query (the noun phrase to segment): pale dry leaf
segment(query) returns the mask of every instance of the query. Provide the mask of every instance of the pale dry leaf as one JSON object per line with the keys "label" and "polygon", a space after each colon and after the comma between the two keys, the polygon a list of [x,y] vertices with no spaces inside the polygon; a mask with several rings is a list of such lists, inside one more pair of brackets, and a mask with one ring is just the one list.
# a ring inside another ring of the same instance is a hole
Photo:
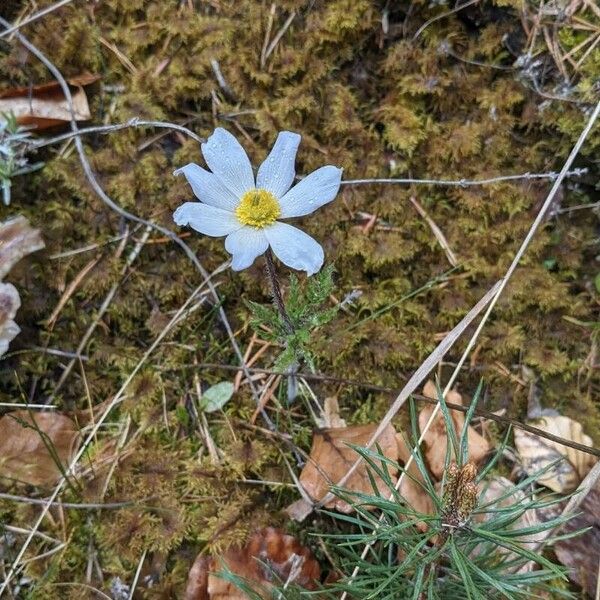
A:
{"label": "pale dry leaf", "polygon": [[337,397],[333,396],[334,397],[327,397],[324,402],[323,411],[321,417],[318,421],[318,425],[320,429],[339,428],[343,428],[347,425],[345,420],[340,415],[340,411]]}
{"label": "pale dry leaf", "polygon": [[241,578],[263,598],[271,598],[272,581],[288,582],[288,580],[309,590],[314,590],[320,578],[320,566],[309,549],[301,545],[295,538],[276,528],[270,527],[255,532],[243,548],[231,548],[219,557],[209,558],[199,554],[190,571],[184,600],[247,600],[248,596],[232,583],[216,574],[226,569]]}
{"label": "pale dry leaf", "polygon": [[[443,474],[448,446],[446,426],[443,414],[440,410],[434,419],[432,424],[423,439],[424,453],[431,472],[436,479],[441,480]],[[490,451],[491,447],[488,441],[469,425],[468,430],[468,460],[476,464],[480,463]],[[456,434],[459,438],[464,427],[465,417],[461,411],[449,409]],[[431,405],[423,408],[419,414],[419,427],[422,432],[436,407]],[[438,399],[437,388],[431,380],[424,385],[423,395],[433,399]],[[463,405],[462,396],[456,390],[450,390],[446,396],[446,402],[453,404]]]}
{"label": "pale dry leaf", "polygon": [[[307,493],[317,502],[325,497],[330,490],[330,485],[339,481],[356,461],[359,456],[355,450],[347,445],[365,446],[377,429],[377,423],[344,428],[320,430],[314,433],[310,459],[301,472],[300,481]],[[373,489],[367,473],[367,464],[362,460],[357,469],[346,483],[345,488],[354,492],[373,493]],[[398,445],[396,441],[396,432],[392,425],[387,425],[377,441],[385,457],[395,461],[398,457]],[[352,512],[352,507],[342,499],[335,497],[324,506],[346,513]],[[374,480],[379,490],[384,492],[386,488],[380,477],[373,473]],[[390,475],[395,483],[396,472],[391,470]]]}
{"label": "pale dry leaf", "polygon": [[[31,413],[26,410],[17,410],[0,417],[0,479],[16,480],[33,485],[45,487],[54,485],[61,476],[61,471],[56,463],[57,458],[63,466],[68,464],[76,451],[80,436],[73,421],[67,417],[57,412],[41,412]],[[54,450],[50,453],[48,446]]]}
{"label": "pale dry leaf", "polygon": [[0,223],[0,282],[14,265],[18,261],[29,254],[44,248],[45,244],[41,237],[40,231],[31,227],[27,219],[21,215]]}
{"label": "pale dry leaf", "polygon": [[[514,433],[515,445],[521,458],[524,469],[530,476],[548,467],[552,462],[560,461],[538,477],[537,482],[556,492],[561,493],[568,493],[576,489],[581,481],[597,461],[594,456],[522,430],[518,429]],[[545,416],[531,423],[542,430],[568,440],[592,447],[593,443],[592,439],[583,432],[582,424],[566,416]]]}
{"label": "pale dry leaf", "polygon": [[[415,461],[413,460],[407,470],[398,490],[400,494],[413,509],[417,512],[426,515],[434,515],[434,506],[432,498],[427,492],[425,488],[421,486],[425,481],[424,477]],[[404,437],[400,434],[396,435],[398,447],[399,460],[405,464],[408,462],[411,456],[411,448],[408,447]],[[426,522],[419,522],[417,526],[424,532],[427,528]]]}
{"label": "pale dry leaf", "polygon": [[0,282],[0,357],[8,350],[9,344],[16,336],[20,332],[20,328],[13,320],[20,305],[20,297],[15,287],[11,284]]}
{"label": "pale dry leaf", "polygon": [[[14,88],[0,92],[0,113],[12,113],[16,118],[18,124],[39,130],[63,124],[71,120],[71,114],[70,107],[58,82],[52,82],[47,84],[38,85],[31,87]],[[90,119],[91,115],[86,94],[82,86],[91,84],[99,78],[98,76],[87,74],[67,80],[73,88],[72,95],[72,105],[76,120],[81,121]]]}
{"label": "pale dry leaf", "polygon": [[[479,502],[480,506],[491,503],[484,511],[474,513],[472,517],[477,524],[493,520],[497,515],[494,510],[505,508],[515,505],[521,504],[525,505],[530,501],[522,490],[518,489],[510,480],[501,476],[496,476],[482,481],[478,484],[480,495]],[[520,530],[538,525],[540,521],[536,510],[530,508],[522,513],[509,527],[513,530]],[[521,536],[515,541],[528,550],[534,550],[537,543],[544,538],[545,532],[540,532]],[[518,573],[529,572],[534,568],[534,562],[530,561],[519,569]],[[508,550],[498,547],[499,551],[506,554],[512,559],[517,558],[516,554]],[[477,546],[473,552],[477,553]]]}

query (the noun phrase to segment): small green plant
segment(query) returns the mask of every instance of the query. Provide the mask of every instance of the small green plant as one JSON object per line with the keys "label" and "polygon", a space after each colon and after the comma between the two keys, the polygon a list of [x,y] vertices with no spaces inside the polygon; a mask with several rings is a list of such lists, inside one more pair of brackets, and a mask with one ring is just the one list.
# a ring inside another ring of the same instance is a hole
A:
{"label": "small green plant", "polygon": [[27,148],[27,142],[30,137],[29,131],[25,128],[18,125],[16,118],[13,113],[0,113],[0,185],[2,189],[3,203],[9,206],[11,198],[11,180],[16,176],[31,172],[42,167],[44,163],[29,164],[25,155]]}
{"label": "small green plant", "polygon": [[276,368],[285,369],[297,364],[303,359],[314,371],[314,359],[309,347],[312,330],[333,320],[340,306],[323,308],[325,303],[333,291],[333,267],[329,265],[321,271],[305,281],[304,286],[300,284],[298,277],[294,275],[290,276],[288,297],[283,310],[279,308],[278,298],[279,290],[273,292],[274,306],[266,306],[251,301],[247,303],[252,313],[251,325],[263,338],[283,344],[284,349],[277,359]]}

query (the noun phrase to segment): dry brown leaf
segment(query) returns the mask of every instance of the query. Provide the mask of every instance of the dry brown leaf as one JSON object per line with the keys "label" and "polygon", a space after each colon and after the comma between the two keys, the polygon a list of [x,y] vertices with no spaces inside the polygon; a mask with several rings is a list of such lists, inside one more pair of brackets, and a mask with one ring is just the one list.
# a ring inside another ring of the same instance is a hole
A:
{"label": "dry brown leaf", "polygon": [[[79,439],[79,434],[72,420],[58,412],[39,412],[32,414],[26,410],[17,410],[0,417],[0,478],[15,479],[35,486],[53,486],[62,475],[46,444],[51,445],[56,456],[64,466],[70,461],[76,450]],[[39,432],[34,429],[34,420]]]}
{"label": "dry brown leaf", "polygon": [[304,547],[293,537],[276,528],[269,527],[256,532],[242,549],[232,548],[216,559],[198,555],[189,573],[185,596],[185,600],[247,600],[248,596],[234,585],[216,574],[226,568],[243,579],[265,598],[271,598],[269,591],[275,578],[283,582],[289,581],[313,591],[320,576],[320,566],[308,548]]}
{"label": "dry brown leaf", "polygon": [[[518,429],[514,433],[515,445],[522,459],[523,467],[528,474],[532,475],[556,461],[560,460],[555,466],[541,475],[536,481],[558,493],[568,493],[576,489],[579,484],[593,466],[597,460],[594,456],[522,430]],[[535,426],[547,432],[568,440],[589,446],[593,446],[593,440],[583,432],[582,424],[566,416],[545,416],[533,422]]]}
{"label": "dry brown leaf", "polygon": [[[492,502],[486,509],[490,511],[508,507],[520,503],[525,504],[529,501],[523,491],[519,489],[509,480],[500,476],[481,481],[478,486],[481,494],[479,502],[480,506]],[[519,530],[538,525],[540,521],[536,510],[528,509],[509,527],[514,530]],[[537,534],[533,533],[520,536],[517,543],[529,550],[533,550],[538,542],[544,538],[546,532],[542,531]],[[476,523],[482,523],[495,518],[495,514],[491,512],[473,514],[473,518]],[[531,571],[535,564],[531,560],[517,572],[521,573]],[[517,557],[514,553],[498,546],[500,552],[506,553],[511,559]],[[477,553],[477,548],[473,551]],[[505,494],[509,495],[503,498]]]}
{"label": "dry brown leaf", "polygon": [[[8,89],[0,93],[0,113],[13,113],[20,125],[31,126],[38,130],[60,125],[71,120],[70,107],[57,81],[52,83],[29,87]],[[74,89],[72,93],[72,99],[75,116],[78,121],[87,120],[91,118],[87,97],[82,86],[90,84],[100,78],[94,75],[83,75],[67,81]]]}
{"label": "dry brown leaf", "polygon": [[[403,478],[399,490],[400,494],[415,511],[427,515],[434,515],[434,507],[432,498],[419,483],[424,483],[424,477],[415,461],[413,460],[407,470],[407,474]],[[398,447],[399,460],[406,464],[411,456],[411,449],[407,446],[406,442],[401,434],[396,435]],[[427,530],[427,526],[425,522],[420,522],[416,525],[423,531]]]}
{"label": "dry brown leaf", "polygon": [[[334,484],[342,478],[359,457],[356,451],[347,445],[365,446],[377,429],[377,423],[344,428],[319,430],[314,433],[310,456],[310,460],[303,469],[300,476],[300,481],[306,491],[314,500],[319,501],[330,491],[330,485]],[[366,463],[362,461],[345,485],[345,488],[357,492],[372,493],[373,489],[368,476]],[[391,460],[398,460],[398,448],[395,429],[389,424],[377,441],[384,455]],[[334,498],[324,506],[346,513],[352,512],[352,507],[340,498]],[[377,487],[383,492],[386,488],[381,479],[373,473]],[[396,473],[389,473],[394,478]]]}
{"label": "dry brown leaf", "polygon": [[[443,474],[446,457],[447,445],[447,437],[445,421],[443,415],[440,410],[423,439],[424,453],[431,472],[436,479],[441,480]],[[478,465],[490,451],[491,447],[487,440],[476,431],[473,427],[468,425],[468,460]],[[455,410],[449,410],[457,436],[460,436],[464,425],[465,417],[462,412]],[[436,406],[426,406],[419,412],[419,428],[423,431]],[[423,394],[428,397],[434,399],[438,399],[437,388],[431,380],[424,385]],[[456,390],[450,390],[445,398],[448,403],[463,405],[462,397]]]}
{"label": "dry brown leaf", "polygon": [[40,231],[31,227],[27,219],[21,215],[0,224],[0,282],[14,265],[18,261],[25,256],[31,253],[44,248],[45,244],[41,237]]}
{"label": "dry brown leaf", "polygon": [[600,559],[600,484],[596,484],[596,487],[589,492],[578,509],[578,513],[561,528],[560,533],[566,534],[589,528],[585,533],[569,539],[560,540],[553,544],[552,548],[560,562],[569,568],[569,578],[583,588],[590,597],[595,598],[598,582],[598,574]]}
{"label": "dry brown leaf", "polygon": [[13,320],[20,305],[20,297],[15,287],[11,284],[0,282],[0,357],[8,350],[9,344],[16,336],[20,332],[20,328]]}

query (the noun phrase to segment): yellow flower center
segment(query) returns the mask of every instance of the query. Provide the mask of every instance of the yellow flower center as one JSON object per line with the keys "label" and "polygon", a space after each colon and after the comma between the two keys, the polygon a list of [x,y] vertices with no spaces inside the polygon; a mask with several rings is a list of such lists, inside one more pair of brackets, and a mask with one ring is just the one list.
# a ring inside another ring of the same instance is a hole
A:
{"label": "yellow flower center", "polygon": [[235,210],[235,214],[241,223],[257,228],[262,228],[271,224],[280,216],[281,212],[280,206],[276,198],[271,193],[264,189],[252,189],[243,195],[239,204]]}

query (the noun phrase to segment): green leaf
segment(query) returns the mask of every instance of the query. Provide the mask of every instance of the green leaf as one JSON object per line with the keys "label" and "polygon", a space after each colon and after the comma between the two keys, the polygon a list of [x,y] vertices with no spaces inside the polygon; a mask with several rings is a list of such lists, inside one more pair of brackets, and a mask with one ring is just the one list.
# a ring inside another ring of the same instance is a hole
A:
{"label": "green leaf", "polygon": [[596,289],[599,294],[600,292],[600,273],[598,273],[595,278],[594,280],[594,284]]}
{"label": "green leaf", "polygon": [[207,413],[210,413],[220,409],[231,399],[234,391],[234,386],[232,382],[225,381],[212,386],[203,393],[200,403],[201,404],[200,409]]}

